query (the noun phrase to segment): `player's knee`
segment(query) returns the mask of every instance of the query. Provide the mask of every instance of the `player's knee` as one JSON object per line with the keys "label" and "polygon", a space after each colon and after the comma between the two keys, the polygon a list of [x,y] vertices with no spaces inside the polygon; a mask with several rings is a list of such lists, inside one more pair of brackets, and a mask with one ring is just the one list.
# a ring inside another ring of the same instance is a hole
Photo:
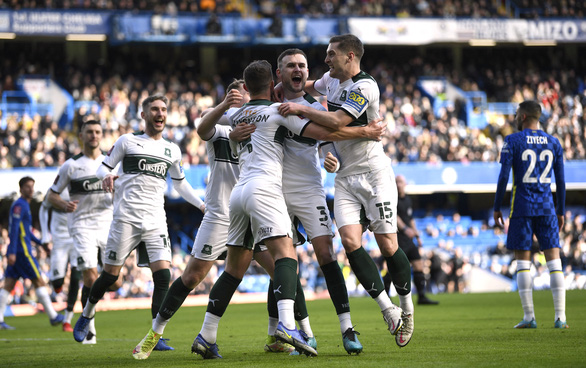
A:
{"label": "player's knee", "polygon": [[155,272],[153,272],[153,279],[154,287],[157,288],[163,288],[168,289],[170,281],[171,276],[170,271],[169,269],[162,269]]}
{"label": "player's knee", "polygon": [[64,280],[64,278],[60,278],[60,279],[53,280],[52,279],[51,284],[54,290],[57,294],[61,292],[63,288]]}

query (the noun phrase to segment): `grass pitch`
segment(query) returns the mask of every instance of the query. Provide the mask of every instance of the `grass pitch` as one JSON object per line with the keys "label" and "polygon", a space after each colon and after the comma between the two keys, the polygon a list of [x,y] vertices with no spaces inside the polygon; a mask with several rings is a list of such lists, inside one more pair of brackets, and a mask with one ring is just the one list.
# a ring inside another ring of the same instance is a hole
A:
{"label": "grass pitch", "polygon": [[518,330],[511,328],[523,318],[518,293],[458,294],[445,294],[432,296],[442,303],[438,306],[415,306],[415,333],[409,345],[401,349],[396,346],[394,339],[388,332],[378,307],[370,298],[351,298],[352,319],[364,348],[363,353],[358,356],[348,356],[343,348],[337,317],[330,300],[308,301],[311,325],[318,342],[318,357],[292,356],[281,354],[265,353],[263,349],[267,326],[266,306],[262,304],[231,305],[220,323],[218,342],[223,360],[204,360],[198,355],[190,354],[190,347],[201,326],[206,307],[187,307],[179,310],[167,327],[164,335],[176,350],[167,352],[153,352],[149,360],[137,361],[130,356],[133,348],[150,329],[150,310],[98,312],[96,322],[98,345],[77,344],[70,333],[62,332],[60,327],[50,327],[47,316],[42,313],[31,317],[6,318],[6,322],[18,329],[11,331],[0,330],[0,367],[191,367],[195,366],[218,367],[274,367],[280,365],[290,367],[554,367],[586,367],[586,291],[567,291],[567,313],[570,329],[562,330],[554,329],[552,296],[549,291],[534,292],[534,298],[538,328],[534,330]]}

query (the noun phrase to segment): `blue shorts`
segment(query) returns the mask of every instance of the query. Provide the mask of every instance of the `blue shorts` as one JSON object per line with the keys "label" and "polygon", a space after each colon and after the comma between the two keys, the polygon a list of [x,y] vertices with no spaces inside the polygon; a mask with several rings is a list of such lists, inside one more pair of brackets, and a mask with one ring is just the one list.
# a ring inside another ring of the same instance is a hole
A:
{"label": "blue shorts", "polygon": [[11,266],[7,266],[5,273],[5,277],[17,279],[22,278],[33,280],[41,278],[41,273],[40,268],[38,262],[35,257],[28,255],[21,254],[17,254],[17,256],[15,264]]}
{"label": "blue shorts", "polygon": [[559,235],[558,220],[556,216],[538,216],[536,217],[518,217],[510,218],[509,228],[507,238],[507,249],[512,250],[531,250],[532,246],[532,239],[534,233],[539,243],[540,250],[545,250],[555,248],[561,248],[559,240]]}

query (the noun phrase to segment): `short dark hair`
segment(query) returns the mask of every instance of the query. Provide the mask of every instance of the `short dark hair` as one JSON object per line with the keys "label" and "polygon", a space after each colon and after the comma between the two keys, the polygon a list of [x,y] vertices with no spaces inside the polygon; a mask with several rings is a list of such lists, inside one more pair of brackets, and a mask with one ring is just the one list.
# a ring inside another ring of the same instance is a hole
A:
{"label": "short dark hair", "polygon": [[27,183],[31,181],[34,183],[35,181],[32,177],[28,176],[25,176],[19,180],[19,187],[21,190],[23,186]]}
{"label": "short dark hair", "polygon": [[364,48],[363,44],[359,38],[352,34],[345,34],[343,35],[339,35],[331,37],[329,41],[330,44],[335,43],[339,43],[338,47],[342,52],[346,53],[352,51],[355,55],[358,60],[360,60],[364,54]]}
{"label": "short dark hair", "polygon": [[537,101],[533,100],[526,100],[528,101],[524,101],[519,104],[518,112],[534,118],[538,121],[540,117],[542,112],[540,104]]}
{"label": "short dark hair", "polygon": [[244,80],[242,79],[234,79],[228,86],[226,89],[226,92],[228,92],[234,89],[238,90],[239,89],[244,85]]}
{"label": "short dark hair", "polygon": [[99,125],[101,126],[100,122],[96,121],[98,120],[91,119],[82,123],[80,130],[81,131],[83,131],[84,128],[89,125]]}
{"label": "short dark hair", "polygon": [[272,66],[268,61],[264,60],[257,60],[250,63],[245,69],[243,75],[246,87],[251,95],[262,93],[265,89],[269,88],[270,83],[273,79],[272,70]]}
{"label": "short dark hair", "polygon": [[295,55],[299,54],[303,55],[306,59],[307,61],[307,57],[305,53],[301,50],[297,48],[291,48],[284,51],[278,56],[277,62],[277,66],[280,70],[282,67],[281,63],[283,58],[290,55]]}
{"label": "short dark hair", "polygon": [[159,100],[163,101],[167,106],[168,104],[168,98],[162,95],[153,95],[144,99],[142,103],[142,111],[146,112],[152,102]]}

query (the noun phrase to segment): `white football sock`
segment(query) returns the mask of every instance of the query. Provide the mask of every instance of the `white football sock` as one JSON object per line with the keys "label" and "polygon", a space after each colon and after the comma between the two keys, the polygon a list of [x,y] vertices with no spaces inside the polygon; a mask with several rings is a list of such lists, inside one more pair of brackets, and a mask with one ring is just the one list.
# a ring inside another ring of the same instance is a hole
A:
{"label": "white football sock", "polygon": [[562,270],[562,266],[561,259],[555,259],[547,262],[547,266],[550,274],[550,287],[552,292],[554,305],[555,315],[554,322],[558,319],[563,322],[566,322],[565,305],[566,294],[565,285],[564,275]]}
{"label": "white football sock", "polygon": [[341,332],[344,333],[348,328],[352,328],[353,327],[352,325],[351,316],[349,312],[345,312],[338,315],[339,320],[340,324]]}
{"label": "white football sock", "polygon": [[45,312],[49,317],[52,320],[57,317],[57,313],[54,309],[52,305],[51,300],[46,287],[44,286],[36,288],[36,292],[39,302],[43,305]]}
{"label": "white football sock", "polygon": [[390,299],[386,292],[383,291],[375,298],[374,299],[378,304],[381,310],[382,311],[386,310],[386,309],[391,307],[393,304]]}
{"label": "white football sock", "polygon": [[162,335],[166,326],[169,321],[169,319],[165,319],[159,314],[157,314],[156,319],[155,317],[152,321],[152,328],[155,333],[160,334]]}
{"label": "white football sock", "polygon": [[270,317],[269,316],[268,323],[268,335],[273,336],[275,335],[276,330],[278,326],[278,318]]}
{"label": "white football sock", "polygon": [[279,320],[287,329],[291,330],[296,328],[295,324],[294,311],[294,299],[282,299],[277,302],[278,310]]}
{"label": "white football sock", "polygon": [[70,323],[71,325],[72,316],[73,318],[74,313],[75,312],[71,311],[66,310],[65,312],[65,316],[64,323]]}
{"label": "white football sock", "polygon": [[414,312],[414,307],[412,299],[412,295],[410,291],[409,293],[405,295],[400,295],[399,293],[400,306],[404,313],[408,315],[412,315]]}
{"label": "white football sock", "polygon": [[6,307],[9,303],[11,298],[11,294],[6,289],[2,288],[0,290],[0,323],[5,321],[4,320],[4,316]]}
{"label": "white football sock", "polygon": [[299,328],[305,332],[308,337],[312,337],[314,336],[310,325],[309,318],[310,317],[307,317],[303,319],[296,322],[299,324]]}
{"label": "white football sock", "polygon": [[530,321],[535,319],[534,311],[534,307],[532,295],[533,277],[531,273],[531,261],[518,260],[517,263],[517,274],[516,272],[518,289],[524,313],[524,321]]}
{"label": "white football sock", "polygon": [[220,317],[208,312],[206,312],[200,333],[205,340],[209,343],[216,343],[217,337],[217,332],[219,324],[221,317]]}

